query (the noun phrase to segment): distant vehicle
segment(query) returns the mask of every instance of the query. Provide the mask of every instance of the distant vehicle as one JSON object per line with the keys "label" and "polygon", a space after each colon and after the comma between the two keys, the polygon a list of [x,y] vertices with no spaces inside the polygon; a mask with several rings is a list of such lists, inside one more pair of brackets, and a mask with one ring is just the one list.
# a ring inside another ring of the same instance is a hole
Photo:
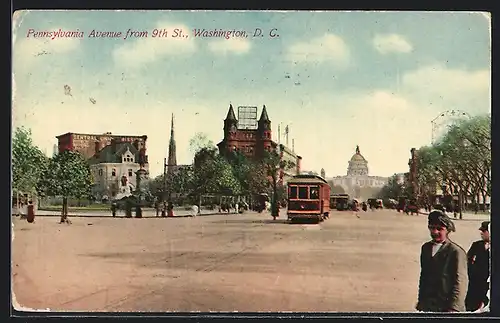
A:
{"label": "distant vehicle", "polygon": [[370,198],[367,201],[367,203],[370,207],[372,209],[382,209],[383,207],[383,203],[382,199]]}
{"label": "distant vehicle", "polygon": [[349,208],[349,195],[347,194],[331,194],[330,197],[330,208],[333,209],[340,211],[348,210]]}
{"label": "distant vehicle", "polygon": [[288,208],[287,214],[289,220],[294,221],[300,219],[312,219],[320,222],[329,216],[330,210],[330,194],[331,188],[325,179],[317,175],[297,175],[287,182],[288,190],[287,204]]}

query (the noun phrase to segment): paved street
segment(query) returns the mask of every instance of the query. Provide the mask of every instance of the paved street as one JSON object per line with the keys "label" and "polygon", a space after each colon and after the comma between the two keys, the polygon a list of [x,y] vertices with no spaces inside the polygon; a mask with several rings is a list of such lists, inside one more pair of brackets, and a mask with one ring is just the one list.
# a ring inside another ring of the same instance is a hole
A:
{"label": "paved street", "polygon": [[[419,269],[419,255],[421,244],[428,239],[426,216],[409,216],[390,210],[359,212],[359,219],[350,212],[333,212],[330,219],[321,224],[289,224],[282,220],[273,221],[269,214],[254,213],[171,218],[148,218],[74,217],[72,225],[58,224],[58,219],[53,217],[37,217],[34,225],[13,216],[13,287],[18,302],[25,307],[56,310],[101,311],[413,311],[416,300]],[[457,229],[452,238],[466,249],[479,237],[478,228],[485,216],[481,215],[477,218],[455,221]]]}

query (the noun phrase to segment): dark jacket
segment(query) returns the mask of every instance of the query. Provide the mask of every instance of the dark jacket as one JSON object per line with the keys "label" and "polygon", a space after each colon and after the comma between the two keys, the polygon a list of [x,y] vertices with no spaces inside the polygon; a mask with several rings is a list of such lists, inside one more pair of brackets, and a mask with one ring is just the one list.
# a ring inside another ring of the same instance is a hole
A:
{"label": "dark jacket", "polygon": [[486,295],[489,288],[488,278],[490,275],[490,251],[485,249],[485,243],[482,239],[472,244],[467,254],[468,262],[468,269],[469,285],[466,300],[466,309],[469,311],[474,311],[478,309],[482,303],[487,306],[489,300]]}
{"label": "dark jacket", "polygon": [[465,311],[465,299],[468,285],[467,264],[467,257],[465,251],[457,244],[449,240],[446,240],[433,258],[432,251],[433,242],[429,241],[422,246],[421,253],[421,268],[417,308],[418,311],[432,312]]}

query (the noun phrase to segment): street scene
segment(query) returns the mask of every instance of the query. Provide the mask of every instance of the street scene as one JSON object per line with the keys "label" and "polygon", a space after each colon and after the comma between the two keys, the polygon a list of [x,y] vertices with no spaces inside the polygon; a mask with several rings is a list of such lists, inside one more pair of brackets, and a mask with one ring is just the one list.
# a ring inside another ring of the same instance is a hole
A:
{"label": "street scene", "polygon": [[148,11],[18,11],[13,14],[12,253],[12,306],[15,311],[170,312],[327,312],[482,313],[491,310],[491,190],[490,15],[482,12],[312,12]]}
{"label": "street scene", "polygon": [[[418,285],[420,243],[428,239],[426,216],[406,216],[391,210],[362,212],[359,219],[349,212],[334,211],[330,219],[320,224],[287,224],[282,220],[273,221],[268,214],[257,213],[203,216],[193,218],[157,219],[114,219],[110,217],[74,218],[71,227],[57,227],[52,217],[37,217],[36,228],[25,221],[14,221],[15,231],[13,246],[13,280],[17,303],[30,308],[49,309],[53,311],[181,311],[268,312],[293,311],[361,312],[368,311],[412,312],[416,301]],[[453,239],[464,246],[477,239],[477,228],[482,220],[476,218],[459,221]],[[81,244],[80,236],[92,236]],[[42,241],[37,244],[31,244],[35,240]]]}

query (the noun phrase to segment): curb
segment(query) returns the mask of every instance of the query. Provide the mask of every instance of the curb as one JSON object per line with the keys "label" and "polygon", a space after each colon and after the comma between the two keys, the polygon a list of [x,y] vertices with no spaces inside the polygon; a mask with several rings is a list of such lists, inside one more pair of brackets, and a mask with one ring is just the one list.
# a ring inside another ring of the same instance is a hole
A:
{"label": "curb", "polygon": [[[114,217],[111,214],[107,215],[76,215],[68,214],[68,218],[127,218],[123,215],[118,215]],[[175,215],[172,217],[164,216],[166,217],[158,216],[154,216],[149,215],[147,216],[143,216],[140,218],[180,218],[193,217],[190,215]],[[224,215],[238,215],[235,213],[210,213],[208,214],[199,214],[195,217],[201,216]],[[35,214],[35,217],[59,217],[62,215],[58,214]],[[12,213],[12,217],[21,219],[20,218],[22,217]],[[134,214],[129,218],[136,218]]]}

